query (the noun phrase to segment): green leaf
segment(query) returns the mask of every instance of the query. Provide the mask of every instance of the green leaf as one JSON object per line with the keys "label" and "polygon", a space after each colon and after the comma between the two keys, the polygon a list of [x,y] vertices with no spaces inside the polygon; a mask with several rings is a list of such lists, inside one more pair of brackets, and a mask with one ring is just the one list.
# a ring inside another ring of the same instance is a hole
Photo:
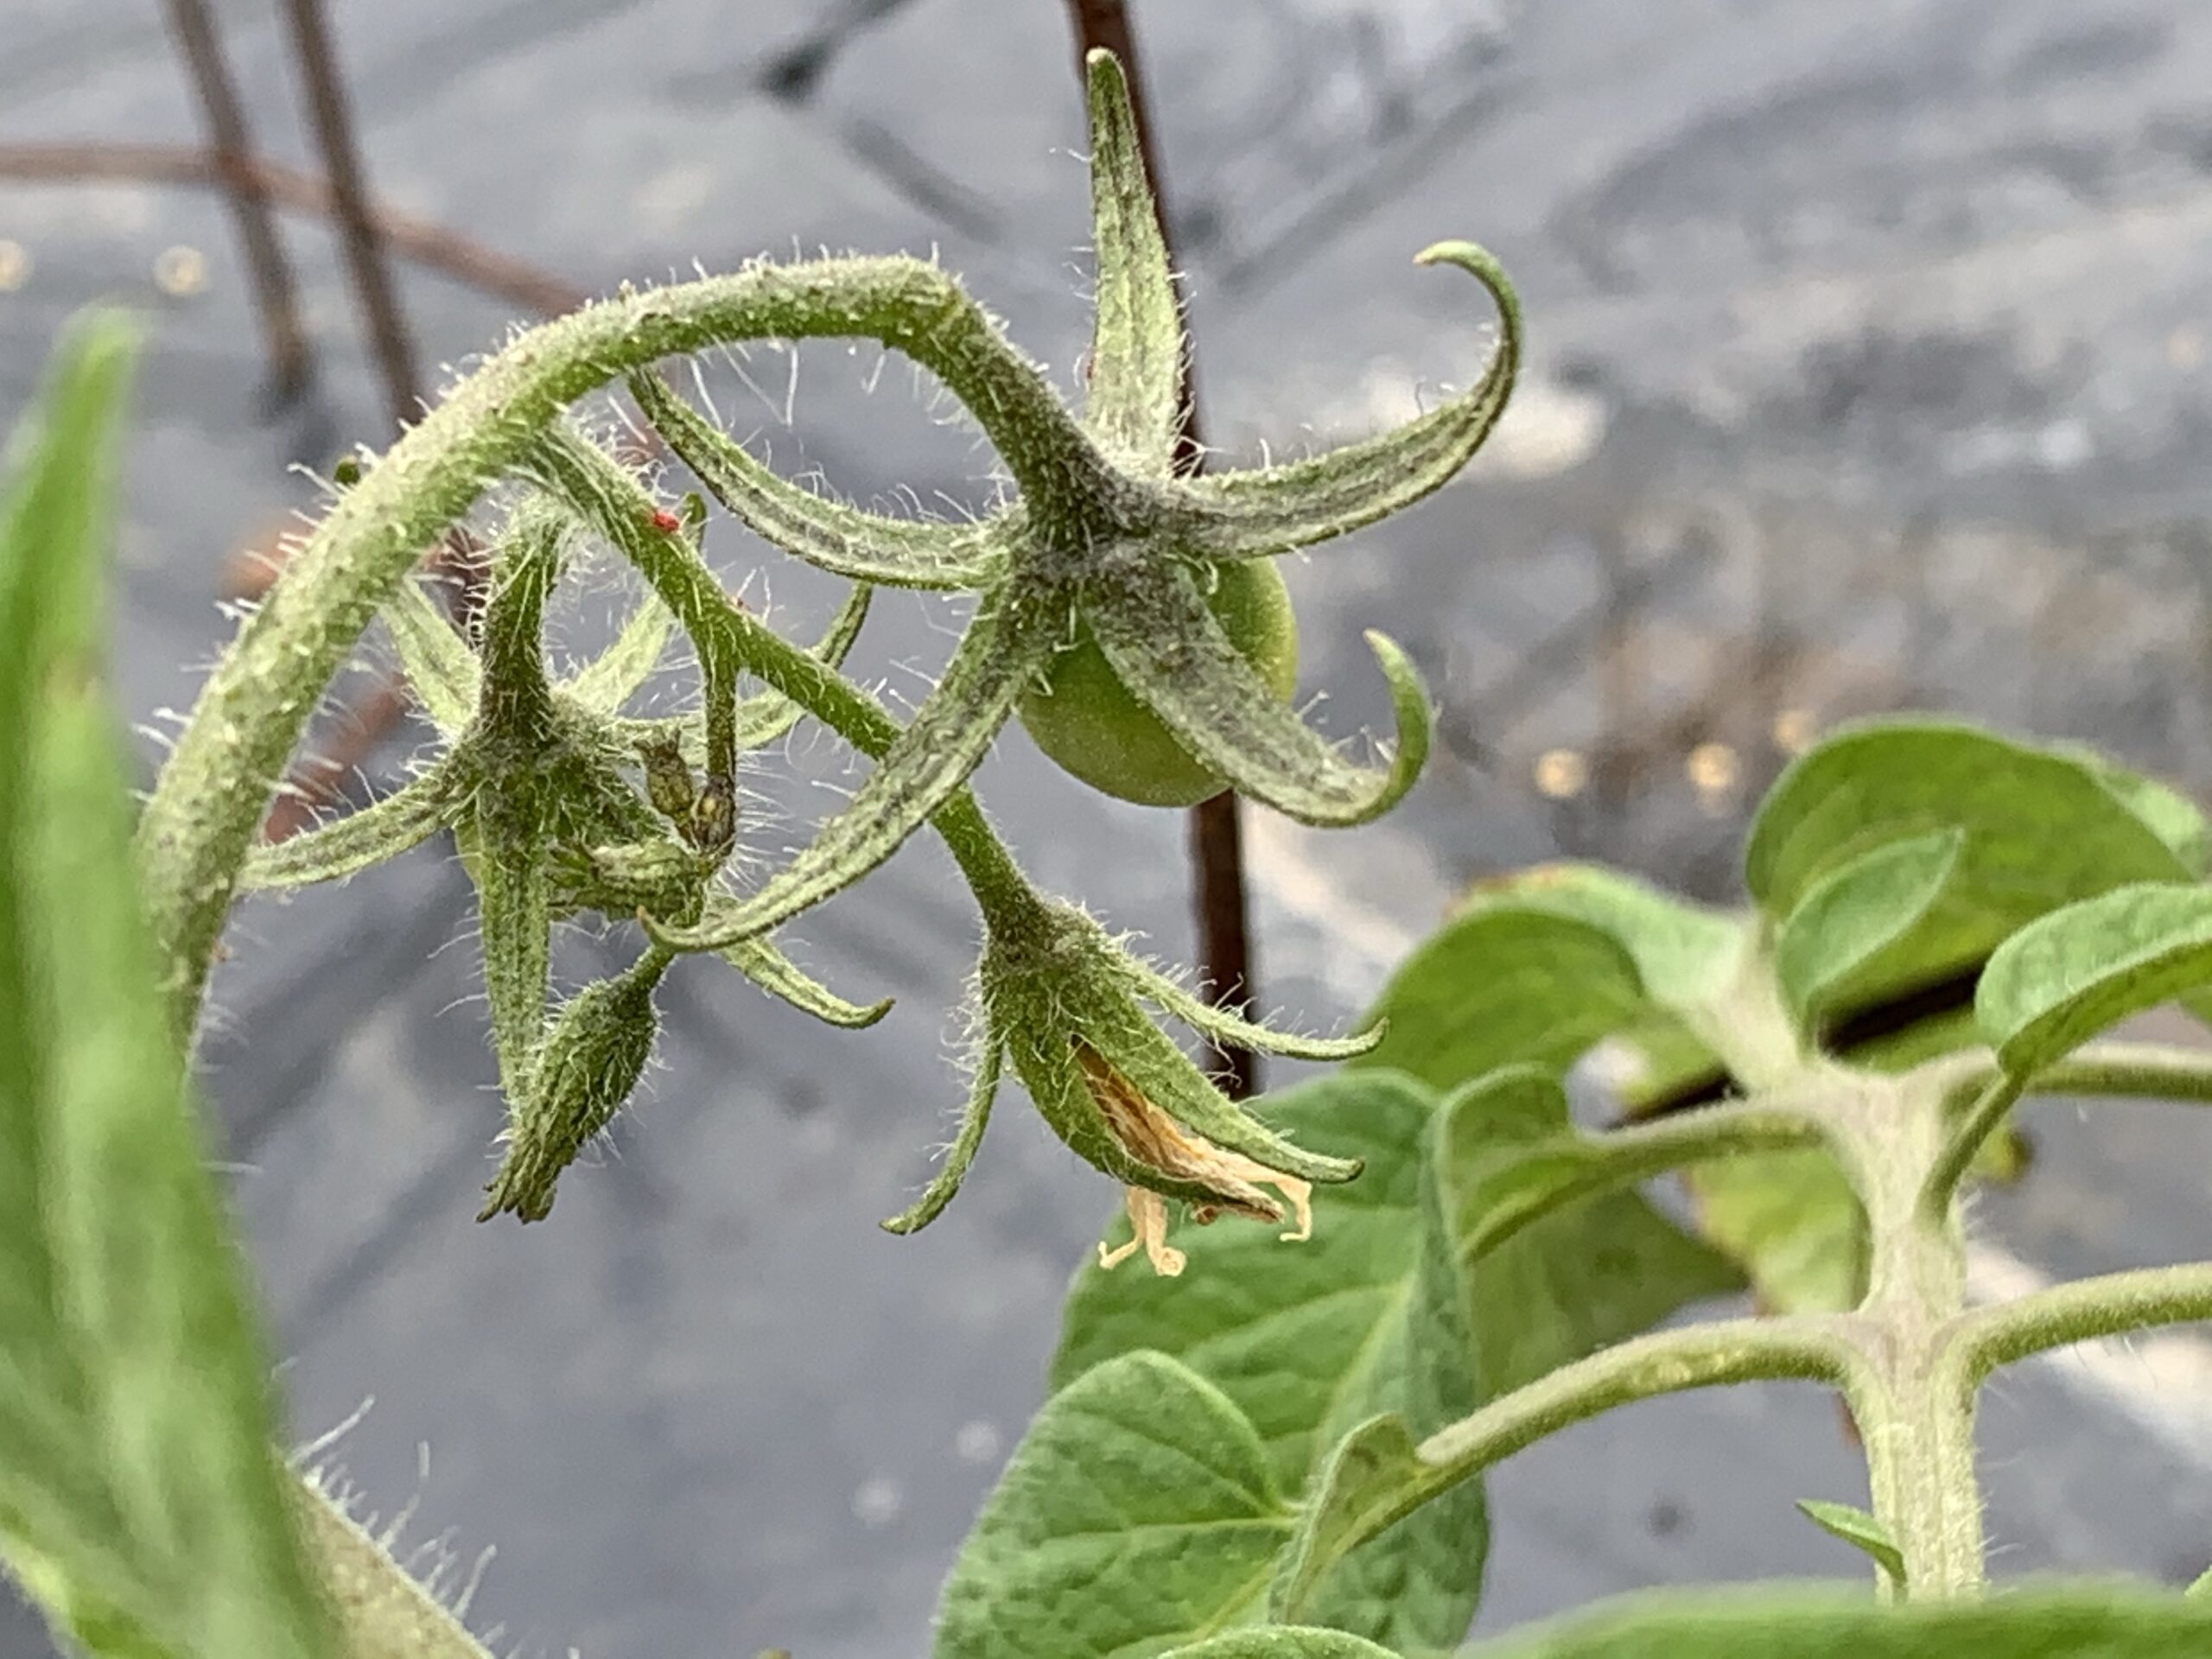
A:
{"label": "green leaf", "polygon": [[[1063,1388],[1111,1357],[1148,1347],[1171,1352],[1221,1389],[1256,1427],[1281,1490],[1304,1490],[1344,1433],[1382,1411],[1405,1413],[1427,1433],[1476,1407],[1466,1323],[1452,1274],[1428,1152],[1436,1104],[1429,1092],[1395,1073],[1344,1072],[1262,1099],[1259,1113],[1301,1146],[1366,1160],[1357,1181],[1315,1192],[1313,1237],[1291,1244],[1262,1226],[1225,1222],[1192,1250],[1189,1271],[1173,1281],[1085,1267],[1071,1294],[1052,1380]],[[1479,1490],[1471,1483],[1364,1548],[1296,1611],[1309,1622],[1338,1625],[1408,1649],[1450,1647],[1464,1636],[1479,1586],[1484,1533]]]}
{"label": "green leaf", "polygon": [[2212,1568],[2208,1568],[2206,1572],[2197,1577],[2187,1588],[2183,1593],[2190,1599],[2204,1599],[2212,1597]]}
{"label": "green leaf", "polygon": [[2181,1655],[2212,1651],[2212,1611],[2177,1598],[2149,1595],[2131,1586],[2022,1590],[1986,1601],[1878,1605],[1814,1587],[1729,1592],[1677,1592],[1637,1596],[1471,1649],[1470,1659],[2177,1659]]}
{"label": "green leaf", "polygon": [[1189,1647],[1174,1649],[1166,1659],[1395,1659],[1389,1650],[1363,1639],[1339,1631],[1306,1627],[1271,1626],[1226,1634]]}
{"label": "green leaf", "polygon": [[2012,936],[1993,954],[1976,988],[1977,1025],[2007,1072],[2029,1076],[2115,1023],[2212,983],[2212,887],[2146,884],[2121,888],[2047,914]]}
{"label": "green leaf", "polygon": [[1113,671],[1200,765],[1248,797],[1303,823],[1341,828],[1369,823],[1393,808],[1420,776],[1432,739],[1432,718],[1427,694],[1411,660],[1397,645],[1373,630],[1365,636],[1389,685],[1397,727],[1395,750],[1385,768],[1369,768],[1350,762],[1274,692],[1214,615],[1192,569],[1164,563],[1143,586],[1085,606],[1083,613]]}
{"label": "green leaf", "polygon": [[1258,1433],[1227,1395],[1173,1358],[1141,1351],[1102,1363],[1051,1399],[1034,1420],[962,1550],[942,1598],[932,1652],[939,1659],[1093,1659],[1173,1649],[1252,1618],[1293,1525]]}
{"label": "green leaf", "polygon": [[1684,1233],[1636,1192],[1611,1192],[1577,1200],[1522,1228],[1491,1248],[1471,1249],[1498,1211],[1527,1203],[1531,1155],[1549,1161],[1571,1138],[1567,1102],[1557,1080],[1537,1067],[1515,1067],[1478,1080],[1455,1092],[1441,1109],[1445,1183],[1468,1291],[1481,1399],[1493,1399],[1591,1352],[1651,1328],[1689,1301],[1740,1290],[1742,1276],[1721,1254]]}
{"label": "green leaf", "polygon": [[1746,948],[1745,918],[1685,903],[1615,873],[1587,866],[1550,864],[1484,885],[1399,968],[1369,1017],[1389,1027],[1366,1063],[1406,1071],[1446,1090],[1505,1065],[1526,1062],[1563,1071],[1602,1038],[1618,1034],[1666,1056],[1665,1070],[1695,1072],[1718,1064],[1683,1019],[1723,1000]]}
{"label": "green leaf", "polygon": [[655,375],[639,372],[627,383],[645,416],[680,459],[734,516],[773,547],[859,582],[942,589],[981,588],[1002,574],[1012,539],[1001,519],[957,525],[890,518],[840,503],[782,479],[672,391]]}
{"label": "green leaf", "polygon": [[1498,312],[1499,344],[1482,372],[1464,391],[1395,429],[1300,461],[1194,479],[1187,486],[1189,499],[1203,513],[1190,536],[1193,543],[1216,558],[1245,558],[1278,554],[1338,537],[1389,516],[1445,485],[1463,468],[1502,416],[1517,374],[1523,331],[1522,309],[1510,282],[1495,257],[1473,244],[1447,240],[1417,254],[1416,264],[1449,264],[1474,276],[1487,290]]}
{"label": "green leaf", "polygon": [[916,1201],[906,1210],[880,1223],[886,1231],[902,1236],[918,1231],[936,1219],[957,1195],[974,1160],[987,1130],[1004,1068],[1004,1041],[1000,1033],[985,1027],[973,1049],[969,1091],[956,1137],[944,1152],[943,1164]]}
{"label": "green leaf", "polygon": [[875,1024],[889,1012],[893,1000],[887,998],[868,1005],[856,1004],[836,995],[799,967],[770,940],[755,937],[724,948],[717,955],[750,978],[759,988],[824,1023],[843,1029],[864,1029]]}
{"label": "green leaf", "polygon": [[1833,989],[1917,924],[1934,904],[1954,868],[1966,836],[1955,828],[1903,839],[1876,848],[1821,877],[1782,924],[1773,950],[1775,969],[1786,1002],[1802,1025],[1816,1020]]}
{"label": "green leaf", "polygon": [[[1741,1279],[1718,1255],[1682,1236],[1631,1191],[1569,1197],[1605,1154],[1602,1141],[1582,1140],[1569,1126],[1566,1098],[1555,1077],[1536,1067],[1507,1069],[1458,1091],[1438,1112],[1439,1166],[1473,1335],[1472,1366],[1483,1401],[1493,1400],[1590,1353],[1649,1328],[1690,1299],[1737,1289]],[[1275,1618],[1317,1618],[1330,1572],[1355,1569],[1393,1538],[1425,1526],[1449,1537],[1451,1508],[1472,1482],[1454,1487],[1408,1514],[1337,1568],[1349,1541],[1367,1535],[1374,1520],[1398,1508],[1429,1472],[1417,1459],[1414,1435],[1440,1427],[1392,1412],[1359,1422],[1338,1440],[1314,1478],[1300,1528],[1278,1578],[1270,1608]]]}
{"label": "green leaf", "polygon": [[[1368,1532],[1370,1520],[1390,1510],[1407,1489],[1418,1484],[1422,1472],[1413,1434],[1404,1418],[1394,1413],[1370,1419],[1344,1436],[1318,1471],[1295,1538],[1283,1559],[1270,1599],[1269,1612],[1276,1618],[1311,1617],[1319,1585],[1353,1548],[1351,1541]],[[1398,1523],[1400,1527],[1420,1517],[1418,1511]],[[1456,1636],[1444,1644],[1456,1646]]]}
{"label": "green leaf", "polygon": [[1886,1528],[1872,1514],[1854,1506],[1822,1500],[1798,1499],[1797,1508],[1820,1528],[1868,1555],[1901,1588],[1906,1577],[1904,1556]]}
{"label": "green leaf", "polygon": [[2088,747],[2060,744],[2056,750],[2081,761],[2177,855],[2192,878],[2201,879],[2212,873],[2212,828],[2197,805],[2167,785],[2126,767]]}
{"label": "green leaf", "polygon": [[1562,1071],[1601,1038],[1629,1023],[1645,1009],[1646,997],[1635,961],[1614,938],[1588,923],[1515,905],[1500,905],[1456,918],[1419,947],[1390,978],[1368,1021],[1388,1022],[1382,1042],[1353,1065],[1400,1071],[1440,1089],[1449,1089],[1507,1065],[1525,1061]]}
{"label": "green leaf", "polygon": [[456,811],[456,779],[463,774],[447,757],[400,790],[318,827],[253,849],[238,880],[240,892],[302,886],[348,877],[401,855],[445,828]]}
{"label": "green leaf", "polygon": [[1588,923],[1615,939],[1633,960],[1646,995],[1668,1009],[1678,1012],[1701,1008],[1726,990],[1745,947],[1745,917],[1698,906],[1604,867],[1571,863],[1541,864],[1477,890],[1463,909],[1474,910],[1487,902],[1502,902]]}
{"label": "green leaf", "polygon": [[1709,1162],[1684,1171],[1684,1179],[1694,1199],[1701,1233],[1747,1270],[1762,1305],[1775,1312],[1842,1312],[1856,1306],[1866,1293],[1870,1248],[1864,1209],[1832,1154],[1824,1147]]}
{"label": "green leaf", "polygon": [[185,1659],[285,1659],[334,1653],[330,1620],[305,1563],[274,1433],[266,1370],[162,997],[156,955],[137,893],[128,768],[102,671],[105,556],[120,407],[134,346],[131,329],[99,318],[71,331],[36,410],[10,447],[7,498],[0,511],[0,1543],[73,1637],[96,1653]]}
{"label": "green leaf", "polygon": [[1860,1001],[1971,968],[2014,930],[2047,911],[2130,882],[2190,880],[2190,865],[2110,784],[2111,770],[2061,753],[2020,745],[1967,725],[1893,721],[1846,730],[1801,757],[1779,778],[1758,812],[1746,849],[1746,882],[1754,898],[1770,917],[1785,918],[1804,902],[1820,880],[1876,848],[1905,838],[1955,829],[1965,836],[1949,879],[1921,919],[1827,990],[1834,1002]]}

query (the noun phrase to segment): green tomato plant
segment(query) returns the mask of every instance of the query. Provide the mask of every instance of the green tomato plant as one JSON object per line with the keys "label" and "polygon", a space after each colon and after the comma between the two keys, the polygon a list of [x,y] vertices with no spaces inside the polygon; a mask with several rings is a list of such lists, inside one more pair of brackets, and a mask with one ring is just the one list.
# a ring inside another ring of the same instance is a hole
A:
{"label": "green tomato plant", "polygon": [[[1484,1586],[1486,1470],[1544,1436],[1622,1404],[1693,1387],[1798,1378],[1840,1394],[1866,1449],[1867,1493],[1808,1497],[1805,1516],[1869,1557],[1871,1595],[1785,1590],[1624,1604],[1484,1646],[1496,1656],[2145,1656],[2212,1651],[2212,1606],[2139,1585],[1989,1586],[1974,1452],[1974,1399],[1994,1370],[2053,1346],[2212,1316],[2212,1266],[2123,1272],[1982,1307],[1966,1297],[1961,1190],[2006,1172],[2013,1109],[2038,1094],[2212,1100],[2212,1056],[2107,1039],[2126,1016],[2170,1001],[2212,1015],[2212,831],[2190,802],[2101,759],[1937,722],[1888,722],[1840,733],[1788,770],[1753,822],[1741,908],[1698,906],[1599,868],[1552,867],[1478,889],[1402,968],[1353,1036],[1295,1037],[1219,1011],[1071,900],[1039,891],[992,828],[968,780],[1011,717],[1077,779],[1137,802],[1189,803],[1224,786],[1307,823],[1353,826],[1389,809],[1426,757],[1428,702],[1404,653],[1373,635],[1399,727],[1384,765],[1353,764],[1289,709],[1296,635],[1273,556],[1371,524],[1450,480],[1499,417],[1519,362],[1520,308],[1497,263],[1465,242],[1427,251],[1484,284],[1501,320],[1499,346],[1472,388],[1392,433],[1290,465],[1188,479],[1173,468],[1184,329],[1118,67],[1089,63],[1098,302],[1090,378],[1077,416],[950,276],[903,258],[769,266],[613,298],[517,338],[383,454],[347,464],[327,514],[220,660],[136,823],[101,670],[105,526],[131,338],[111,317],[78,327],[10,452],[0,519],[0,1555],[68,1644],[116,1659],[481,1658],[462,1626],[277,1452],[264,1356],[191,1099],[189,1057],[217,942],[238,894],[349,876],[447,834],[471,876],[508,1128],[483,1217],[546,1217],[565,1170],[621,1110],[657,1042],[656,987],[689,956],[712,955],[811,1016],[853,1028],[881,1014],[812,980],[772,943],[777,927],[863,878],[925,825],[950,849],[980,914],[969,1106],[944,1165],[891,1231],[930,1224],[956,1194],[1009,1071],[1062,1141],[1124,1188],[1127,1223],[1075,1276],[1046,1401],[957,1560],[930,1642],[939,1659],[1373,1659],[1458,1648]],[[751,338],[874,338],[934,371],[986,430],[1017,487],[994,515],[958,527],[868,513],[780,479],[666,385],[662,360]],[[254,844],[266,801],[317,700],[372,622],[385,630],[437,739],[404,788],[276,847]],[[711,512],[592,435],[570,409],[618,381],[671,454],[734,519],[853,585],[826,636],[800,646],[734,602],[702,553]],[[804,719],[875,763],[849,803],[762,881],[741,880],[738,777]],[[904,723],[840,670],[879,585],[969,594],[966,625],[938,684]],[[649,589],[611,646],[582,665],[549,659],[546,605],[594,545],[613,550]],[[1161,1024],[1340,1067],[1248,1109],[1224,1095]],[[635,929],[632,963],[563,1001],[548,988],[552,930],[578,916]],[[410,572],[464,521],[488,564],[481,615],[456,625]],[[1576,1127],[1562,1080],[1600,1042],[1636,1061],[1613,1128]],[[677,715],[625,712],[680,632],[698,664],[697,707]],[[1760,1313],[1681,1323],[1685,1307],[1750,1287]],[[1644,1189],[1679,1174],[1693,1206],[1680,1224]],[[1255,1224],[1170,1242],[1176,1217]]]}

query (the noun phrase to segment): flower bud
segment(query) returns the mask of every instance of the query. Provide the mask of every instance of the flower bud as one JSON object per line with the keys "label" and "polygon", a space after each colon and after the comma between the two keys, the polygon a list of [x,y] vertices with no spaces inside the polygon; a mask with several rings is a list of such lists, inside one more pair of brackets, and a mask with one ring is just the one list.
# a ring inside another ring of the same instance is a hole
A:
{"label": "flower bud", "polygon": [[654,1046],[658,1024],[652,994],[670,958],[655,950],[622,975],[589,986],[565,1004],[537,1056],[524,1097],[513,1112],[503,1164],[487,1188],[488,1198],[479,1221],[511,1211],[524,1222],[543,1219],[550,1213],[558,1178],[592,1139],[604,1129],[633,1091]]}
{"label": "flower bud", "polygon": [[672,735],[640,741],[638,747],[645,775],[647,797],[654,809],[676,825],[685,826],[690,823],[696,796],[696,782],[677,741]]}

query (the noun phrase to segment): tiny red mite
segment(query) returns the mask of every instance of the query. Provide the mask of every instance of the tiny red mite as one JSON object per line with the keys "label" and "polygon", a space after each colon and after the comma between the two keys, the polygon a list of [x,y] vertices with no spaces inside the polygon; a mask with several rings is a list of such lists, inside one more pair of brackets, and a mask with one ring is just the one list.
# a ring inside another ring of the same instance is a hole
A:
{"label": "tiny red mite", "polygon": [[682,522],[677,514],[666,509],[658,509],[652,514],[652,524],[655,529],[664,533],[672,533],[680,529]]}

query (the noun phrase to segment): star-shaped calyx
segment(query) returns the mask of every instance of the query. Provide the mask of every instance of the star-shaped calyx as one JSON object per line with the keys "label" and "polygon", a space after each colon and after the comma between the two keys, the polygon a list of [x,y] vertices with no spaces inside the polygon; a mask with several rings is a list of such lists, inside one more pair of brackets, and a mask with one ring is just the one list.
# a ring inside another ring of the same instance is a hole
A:
{"label": "star-shaped calyx", "polygon": [[937,1176],[913,1206],[882,1224],[902,1235],[928,1225],[953,1199],[978,1151],[1005,1069],[1009,1064],[1044,1119],[1071,1149],[1123,1185],[1135,1237],[1117,1251],[1101,1247],[1101,1264],[1109,1268],[1141,1249],[1158,1274],[1179,1275],[1185,1258],[1166,1241],[1169,1201],[1180,1202],[1200,1225],[1227,1213],[1278,1225],[1289,1221],[1287,1241],[1310,1236],[1312,1185],[1352,1180],[1361,1165],[1297,1147],[1225,1096],[1154,1020],[1154,1010],[1216,1041],[1309,1060],[1345,1060],[1371,1050],[1383,1036],[1380,1027],[1344,1039],[1301,1036],[1247,1021],[1209,1002],[1145,963],[1084,911],[1033,894],[1020,900],[1001,899],[990,920],[975,984],[971,1089],[961,1126]]}
{"label": "star-shaped calyx", "polygon": [[1387,517],[1441,486],[1465,465],[1495,425],[1514,384],[1522,337],[1518,301],[1497,261],[1471,243],[1440,243],[1419,262],[1459,265],[1486,286],[1502,320],[1499,346],[1473,387],[1389,433],[1291,464],[1189,478],[1176,473],[1185,345],[1183,319],[1119,64],[1098,51],[1088,60],[1096,301],[1084,410],[1078,419],[1048,395],[998,409],[974,408],[1012,475],[1018,493],[982,521],[957,525],[895,518],[827,499],[778,476],[654,377],[633,376],[630,388],[647,418],[709,491],[771,543],[855,582],[977,593],[976,611],[938,684],[850,802],[772,880],[734,907],[697,926],[653,925],[654,937],[675,950],[717,949],[768,930],[879,863],[960,787],[1022,700],[1034,696],[1063,652],[1093,650],[1189,756],[1221,783],[1300,821],[1319,825],[1358,824],[1389,809],[1414,781],[1430,744],[1428,700],[1411,662],[1389,639],[1368,635],[1391,689],[1398,727],[1394,754],[1380,769],[1354,765],[1305,724],[1238,649],[1209,601],[1240,566],[1334,538]]}
{"label": "star-shaped calyx", "polygon": [[[286,888],[353,875],[449,830],[476,889],[493,1041],[510,1108],[508,1152],[486,1214],[508,1210],[534,1220],[550,1209],[555,1178],[626,1099],[649,1056],[657,1028],[651,997],[672,955],[656,944],[623,973],[548,1009],[551,928],[583,912],[624,922],[646,915],[671,926],[706,925],[737,900],[721,878],[734,839],[735,753],[773,741],[799,718],[798,706],[772,692],[741,700],[725,711],[648,719],[620,713],[666,652],[673,619],[649,595],[602,654],[557,684],[544,670],[544,605],[582,531],[575,518],[547,497],[526,496],[494,538],[480,650],[473,650],[435,601],[411,579],[384,614],[405,674],[443,746],[404,787],[367,807],[252,854],[241,887]],[[746,938],[720,953],[764,989],[834,1025],[857,1028],[879,1020],[889,1004],[857,1005],[834,995],[764,938]],[[869,589],[859,587],[814,652],[832,665],[842,659],[864,620]],[[694,500],[655,531],[696,538],[705,511]]]}

